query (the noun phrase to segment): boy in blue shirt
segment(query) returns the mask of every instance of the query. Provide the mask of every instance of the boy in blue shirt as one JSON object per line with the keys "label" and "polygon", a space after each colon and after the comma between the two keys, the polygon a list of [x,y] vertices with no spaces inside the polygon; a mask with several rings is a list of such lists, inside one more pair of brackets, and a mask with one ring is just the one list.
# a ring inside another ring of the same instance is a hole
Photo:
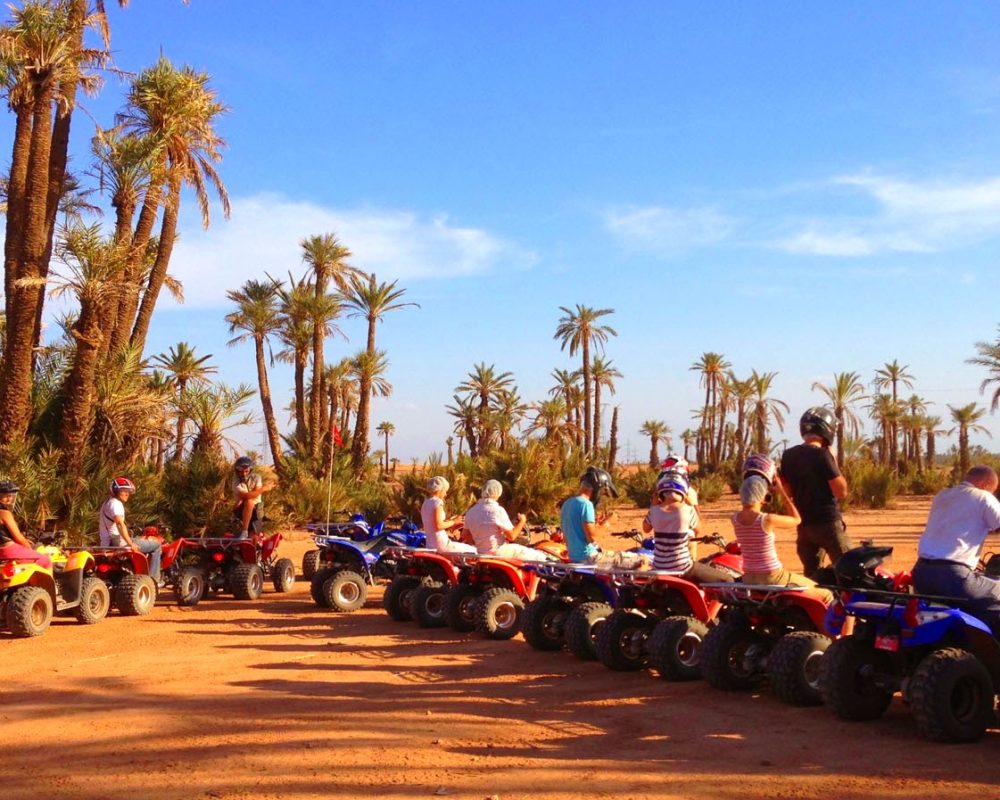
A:
{"label": "boy in blue shirt", "polygon": [[566,542],[570,562],[581,563],[593,562],[600,550],[594,539],[600,527],[609,528],[613,513],[597,519],[596,508],[599,503],[602,492],[606,490],[615,498],[619,495],[608,472],[591,465],[581,477],[580,492],[565,501],[561,509],[561,526]]}

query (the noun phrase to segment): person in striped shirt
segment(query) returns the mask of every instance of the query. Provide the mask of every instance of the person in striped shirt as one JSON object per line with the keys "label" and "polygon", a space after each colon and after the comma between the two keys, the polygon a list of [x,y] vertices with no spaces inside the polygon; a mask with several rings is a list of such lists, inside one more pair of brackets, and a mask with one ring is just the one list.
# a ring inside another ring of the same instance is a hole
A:
{"label": "person in striped shirt", "polygon": [[657,483],[654,493],[656,500],[651,506],[642,524],[644,532],[654,534],[654,554],[652,568],[676,573],[685,579],[695,583],[708,582],[730,582],[734,579],[729,574],[696,560],[696,544],[693,540],[700,519],[694,506],[687,501],[689,489],[688,480],[677,472],[663,475]]}

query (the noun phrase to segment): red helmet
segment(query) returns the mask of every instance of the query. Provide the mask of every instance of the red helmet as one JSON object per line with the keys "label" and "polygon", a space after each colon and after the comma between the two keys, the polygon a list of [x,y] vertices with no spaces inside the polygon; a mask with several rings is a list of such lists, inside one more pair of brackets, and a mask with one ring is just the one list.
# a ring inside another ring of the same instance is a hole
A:
{"label": "red helmet", "polygon": [[124,491],[134,492],[136,491],[136,487],[134,483],[126,477],[118,476],[113,479],[110,488],[110,492],[112,495],[116,495]]}
{"label": "red helmet", "polygon": [[777,475],[777,467],[771,459],[764,455],[755,453],[748,456],[744,462],[742,472],[742,476],[744,480],[751,475],[758,475],[766,480],[769,485],[773,483]]}

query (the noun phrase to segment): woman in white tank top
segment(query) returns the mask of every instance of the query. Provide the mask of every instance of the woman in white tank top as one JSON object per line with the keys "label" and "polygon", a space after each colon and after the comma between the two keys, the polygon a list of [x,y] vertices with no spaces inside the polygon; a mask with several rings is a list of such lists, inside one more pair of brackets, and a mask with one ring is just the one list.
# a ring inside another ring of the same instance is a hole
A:
{"label": "woman in white tank top", "polygon": [[464,521],[461,515],[445,518],[444,499],[450,487],[449,482],[443,477],[437,476],[430,479],[427,484],[428,497],[421,506],[422,525],[426,535],[427,547],[441,552],[464,553],[476,553],[476,547],[451,540],[449,531],[461,528]]}

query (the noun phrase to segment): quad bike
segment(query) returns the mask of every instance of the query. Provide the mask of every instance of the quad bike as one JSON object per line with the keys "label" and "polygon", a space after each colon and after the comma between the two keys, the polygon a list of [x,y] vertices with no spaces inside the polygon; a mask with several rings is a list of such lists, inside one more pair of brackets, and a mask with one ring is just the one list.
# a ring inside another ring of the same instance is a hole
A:
{"label": "quad bike", "polygon": [[276,591],[282,593],[290,592],[295,584],[294,565],[290,558],[276,558],[277,547],[283,537],[279,532],[266,537],[255,535],[241,540],[230,535],[219,538],[179,538],[163,548],[162,567],[166,581],[172,582],[179,606],[193,606],[210,593],[229,592],[238,600],[255,600],[262,594],[265,579],[270,578]]}
{"label": "quad bike", "polygon": [[[832,643],[820,664],[820,687],[825,704],[841,719],[859,721],[875,720],[887,710],[896,691],[901,691],[913,714],[918,728],[930,741],[969,742],[982,738],[988,728],[998,725],[995,711],[1000,680],[1000,644],[988,625],[972,613],[962,610],[965,600],[866,587],[847,593],[840,608],[856,620],[853,633]],[[996,567],[998,562],[992,559],[989,566]]]}
{"label": "quad bike", "polygon": [[362,607],[367,599],[368,588],[377,582],[391,579],[396,572],[400,547],[424,547],[425,536],[414,523],[404,517],[390,517],[385,520],[380,533],[373,537],[358,541],[341,536],[315,535],[315,540],[319,547],[318,565],[310,586],[311,596],[318,606],[344,612],[352,612]]}
{"label": "quad bike", "polygon": [[383,595],[383,605],[389,616],[398,621],[415,620],[422,627],[441,627],[447,624],[444,613],[444,599],[449,589],[458,582],[458,570],[451,554],[423,548],[393,548],[389,554],[396,559],[396,573]]}
{"label": "quad bike", "polygon": [[110,606],[110,594],[106,584],[95,575],[95,560],[88,552],[82,551],[66,554],[51,545],[37,548],[51,559],[51,567],[34,561],[3,560],[0,564],[0,621],[14,637],[32,637],[42,635],[50,624],[53,614],[72,615],[81,623],[94,624],[105,618]]}
{"label": "quad bike", "polygon": [[[596,631],[597,657],[609,668],[620,671],[637,670],[648,665],[666,680],[689,680],[698,676],[698,661],[700,647],[721,606],[717,596],[677,574],[661,570],[628,570],[612,569],[608,576],[620,583],[617,607]],[[700,559],[703,563],[738,576],[742,568],[742,558],[737,544],[728,542],[718,534],[694,538],[696,542],[716,545],[718,552]]]}
{"label": "quad bike", "polygon": [[[535,598],[525,606],[523,630],[526,641],[533,647],[540,650],[559,650],[565,645],[571,652],[583,659],[596,659],[595,633],[598,626],[613,610],[617,602],[618,584],[606,570],[598,571],[593,564],[547,563],[528,565],[538,573],[540,581]],[[618,537],[634,539],[639,545],[625,552],[640,559],[652,559],[652,539],[644,539],[637,530],[612,534]]]}
{"label": "quad bike", "polygon": [[[728,690],[744,690],[754,688],[766,677],[774,694],[785,703],[802,706],[820,704],[819,670],[823,658],[843,620],[831,631],[831,608],[823,597],[802,587],[734,584],[709,584],[723,601],[722,623],[709,632],[702,645],[700,663],[702,675],[713,688]],[[868,542],[844,555],[844,561],[859,565],[868,579],[888,589],[905,587],[909,573],[893,575],[880,568],[884,558],[891,554],[892,547],[877,547]]]}
{"label": "quad bike", "polygon": [[[331,511],[331,517],[336,519],[323,523],[309,523],[305,527],[314,536],[335,536],[348,538],[354,541],[365,541],[375,537],[381,533],[384,522],[370,527],[363,513],[352,513],[345,510]],[[311,581],[319,565],[320,549],[316,548],[308,551],[302,557],[302,574],[304,579]]]}

